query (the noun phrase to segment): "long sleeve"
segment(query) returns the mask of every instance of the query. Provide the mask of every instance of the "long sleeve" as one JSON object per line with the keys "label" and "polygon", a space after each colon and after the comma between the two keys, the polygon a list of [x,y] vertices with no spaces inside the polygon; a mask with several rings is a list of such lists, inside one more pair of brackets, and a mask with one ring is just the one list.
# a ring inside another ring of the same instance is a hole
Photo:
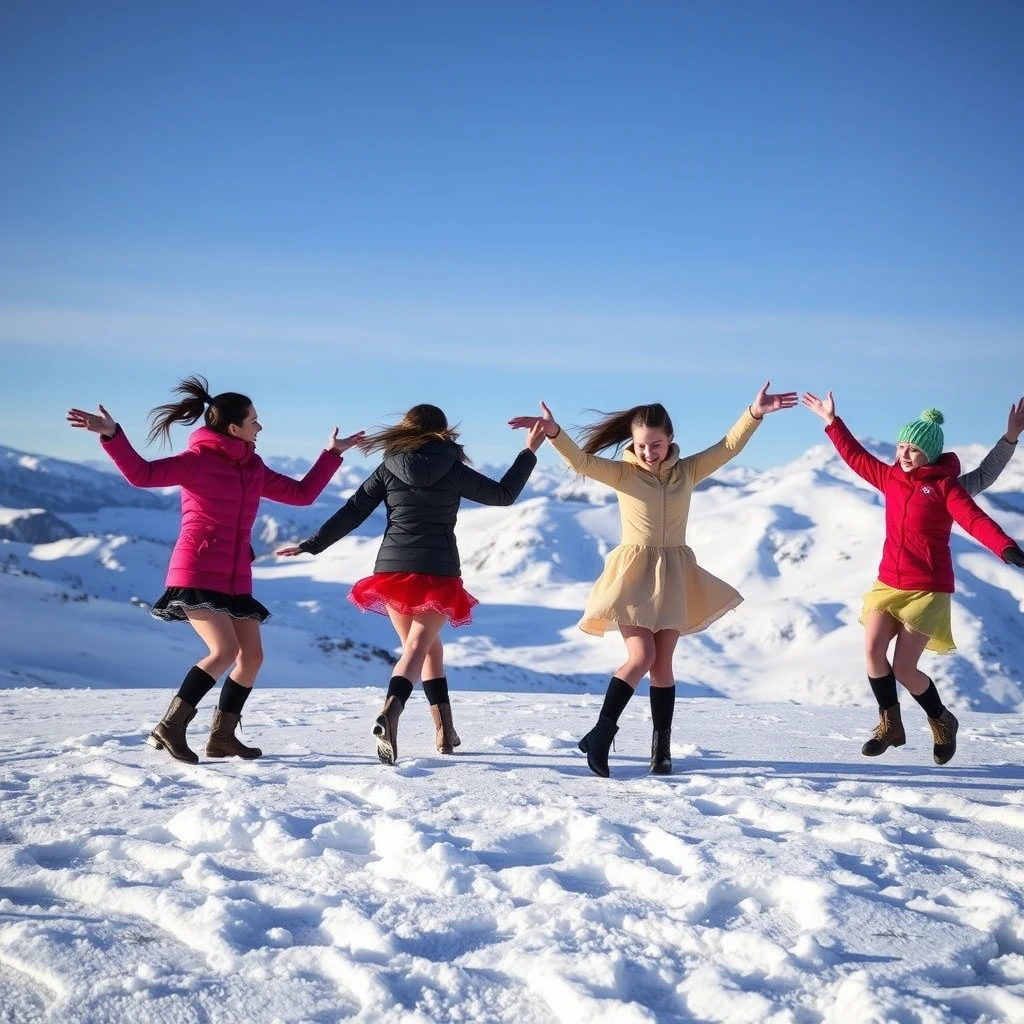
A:
{"label": "long sleeve", "polygon": [[751,414],[748,407],[728,432],[719,442],[700,452],[680,460],[683,468],[689,473],[694,484],[706,478],[730,461],[742,450],[761,422]]}
{"label": "long sleeve", "polygon": [[196,459],[195,455],[189,452],[151,461],[144,459],[133,447],[118,424],[114,435],[108,440],[101,437],[101,445],[127,481],[133,485],[142,488],[163,487],[187,484],[192,477]]}
{"label": "long sleeve", "polygon": [[563,428],[556,436],[547,440],[564,461],[579,474],[607,485],[616,490],[621,490],[625,481],[634,471],[628,464],[620,460],[614,460],[588,454],[582,451]]}
{"label": "long sleeve", "polygon": [[266,467],[262,492],[262,496],[271,500],[290,505],[304,506],[312,504],[323,491],[341,464],[342,460],[340,453],[332,449],[325,449],[304,477],[300,480],[295,480]]}
{"label": "long sleeve", "polygon": [[1001,437],[976,469],[960,476],[959,482],[966,492],[972,497],[980,493],[993,484],[1008,464],[1016,448],[1016,444]]}
{"label": "long sleeve", "polygon": [[890,467],[865,449],[855,438],[841,419],[837,416],[830,425],[825,427],[825,431],[841,457],[854,472],[871,485],[883,492]]}
{"label": "long sleeve", "polygon": [[499,482],[495,481],[460,463],[456,467],[458,489],[461,496],[477,503],[494,506],[510,506],[518,497],[537,463],[536,454],[528,449],[523,449]]}
{"label": "long sleeve", "polygon": [[961,486],[954,482],[946,491],[946,507],[952,517],[967,533],[1001,558],[1007,547],[1015,546],[1016,542],[990,517],[982,511]]}
{"label": "long sleeve", "polygon": [[379,468],[367,479],[338,511],[322,524],[320,528],[310,537],[301,542],[298,546],[304,551],[315,554],[319,553],[349,533],[363,522],[386,497],[386,487],[383,477],[384,473],[383,466]]}

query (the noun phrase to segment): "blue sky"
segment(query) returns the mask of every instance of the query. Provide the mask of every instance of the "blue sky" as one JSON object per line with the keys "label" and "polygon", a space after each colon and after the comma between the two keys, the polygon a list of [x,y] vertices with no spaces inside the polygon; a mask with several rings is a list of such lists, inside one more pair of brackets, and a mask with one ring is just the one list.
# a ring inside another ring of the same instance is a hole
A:
{"label": "blue sky", "polygon": [[[147,414],[183,375],[202,371],[215,389],[251,393],[265,427],[260,448],[270,454],[313,455],[335,423],[345,432],[389,421],[414,402],[434,401],[460,422],[476,462],[504,462],[519,446],[504,422],[545,398],[566,425],[586,422],[588,411],[659,400],[669,407],[684,451],[705,446],[722,434],[766,377],[781,389],[835,390],[840,411],[858,434],[889,439],[927,404],[944,410],[949,443],[996,440],[1010,402],[1024,392],[1024,69],[1024,5],[1013,2],[682,2],[522,2],[40,3],[0,7],[0,354],[3,363],[0,444],[66,458],[94,458],[95,449],[62,419],[67,406],[105,404],[140,443]],[[822,440],[819,421],[801,408],[771,418],[741,457],[747,465],[778,465]]]}

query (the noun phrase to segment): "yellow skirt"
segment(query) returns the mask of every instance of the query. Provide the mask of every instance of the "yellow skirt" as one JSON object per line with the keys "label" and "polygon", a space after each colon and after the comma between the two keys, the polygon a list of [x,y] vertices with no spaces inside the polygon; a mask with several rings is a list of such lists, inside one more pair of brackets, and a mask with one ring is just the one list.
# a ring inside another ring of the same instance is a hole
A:
{"label": "yellow skirt", "polygon": [[869,612],[878,611],[891,615],[912,631],[930,637],[925,649],[935,653],[946,654],[955,651],[955,646],[951,632],[951,595],[947,593],[897,590],[876,580],[871,590],[865,595],[860,621],[863,625]]}

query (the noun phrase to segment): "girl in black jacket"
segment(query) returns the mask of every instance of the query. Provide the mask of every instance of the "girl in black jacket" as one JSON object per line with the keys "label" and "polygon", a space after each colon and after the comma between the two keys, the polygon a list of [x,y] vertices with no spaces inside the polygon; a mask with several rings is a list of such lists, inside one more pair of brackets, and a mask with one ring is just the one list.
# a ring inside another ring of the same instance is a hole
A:
{"label": "girl in black jacket", "polygon": [[398,424],[367,436],[358,446],[366,453],[381,450],[385,459],[349,500],[306,541],[279,549],[278,555],[318,554],[362,523],[383,500],[388,520],[372,576],[356,581],[348,598],[362,610],[388,614],[404,649],[393,671],[382,712],[373,726],[379,760],[390,765],[397,761],[397,722],[417,680],[421,678],[436,729],[436,746],[440,753],[451,754],[460,741],[453,724],[440,633],[446,619],[454,626],[469,624],[476,600],[463,586],[454,529],[461,498],[499,507],[515,502],[536,464],[536,452],[546,436],[542,428],[531,429],[526,446],[499,482],[468,468],[464,451],[441,408],[424,403],[411,408]]}

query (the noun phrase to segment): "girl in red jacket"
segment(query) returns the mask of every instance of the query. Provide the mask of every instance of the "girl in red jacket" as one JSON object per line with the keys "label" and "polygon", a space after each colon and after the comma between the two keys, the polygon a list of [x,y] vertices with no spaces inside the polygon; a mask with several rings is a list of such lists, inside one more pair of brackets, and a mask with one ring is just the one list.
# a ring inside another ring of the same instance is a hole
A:
{"label": "girl in red jacket", "polygon": [[[904,685],[927,714],[934,740],[934,762],[945,765],[955,754],[958,720],[942,703],[933,681],[917,667],[924,649],[947,654],[955,649],[949,626],[954,579],[949,540],[953,521],[1008,563],[1024,567],[1024,551],[975,504],[959,482],[960,465],[956,454],[943,452],[942,414],[936,408],[923,411],[921,418],[905,425],[897,435],[896,460],[891,466],[867,452],[837,416],[831,391],[824,400],[808,392],[801,402],[826,422],[826,432],[846,464],[885,495],[886,535],[877,580],[864,599],[862,615],[869,682],[880,709],[880,722],[861,751],[871,757],[906,742],[897,695],[896,681]],[[894,639],[895,647],[891,666],[887,650]]]}
{"label": "girl in red jacket", "polygon": [[186,730],[200,700],[212,689],[220,675],[234,666],[222,687],[205,753],[211,757],[259,758],[262,750],[241,744],[234,732],[263,660],[260,626],[271,613],[252,596],[250,532],[262,497],[292,505],[310,505],[320,495],[341,463],[341,454],[363,437],[361,433],[339,440],[336,427],[327,446],[303,480],[297,481],[267,468],[254,449],[261,426],[249,397],[229,391],[211,397],[206,379],[198,376],[182,380],[174,390],[183,399],[154,408],[148,440],[169,439],[172,423],[193,424],[202,416],[206,425],[192,432],[186,452],[150,462],[140,456],[102,404],[97,414],[74,408],[66,415],[71,426],[98,433],[104,449],[130,484],[141,487],[181,486],[181,527],[168,567],[165,591],[150,613],[166,621],[188,621],[208,648],[208,654],[192,667],[148,741],[158,749],[166,748],[174,759],[195,764],[199,758],[187,745]]}

